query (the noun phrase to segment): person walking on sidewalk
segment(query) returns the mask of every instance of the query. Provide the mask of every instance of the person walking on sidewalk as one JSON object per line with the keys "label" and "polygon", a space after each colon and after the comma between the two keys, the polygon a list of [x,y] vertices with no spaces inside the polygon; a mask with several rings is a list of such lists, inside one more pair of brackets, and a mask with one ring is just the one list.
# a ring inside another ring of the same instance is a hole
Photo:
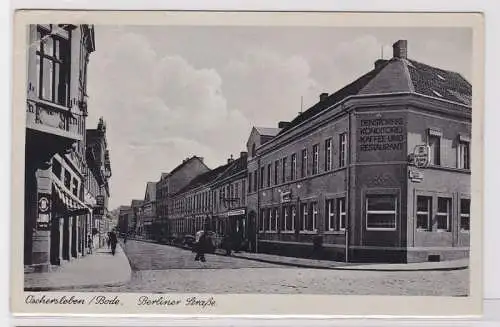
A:
{"label": "person walking on sidewalk", "polygon": [[87,235],[87,240],[88,254],[92,254],[93,250],[93,240],[90,234]]}
{"label": "person walking on sidewalk", "polygon": [[199,261],[204,262],[206,261],[205,254],[207,250],[207,242],[208,238],[205,232],[203,231],[199,231],[199,237],[197,242],[195,243],[196,251],[195,261]]}
{"label": "person walking on sidewalk", "polygon": [[116,249],[118,241],[117,237],[115,233],[116,232],[110,232],[109,235],[109,241],[111,248],[112,255],[115,255],[116,251]]}

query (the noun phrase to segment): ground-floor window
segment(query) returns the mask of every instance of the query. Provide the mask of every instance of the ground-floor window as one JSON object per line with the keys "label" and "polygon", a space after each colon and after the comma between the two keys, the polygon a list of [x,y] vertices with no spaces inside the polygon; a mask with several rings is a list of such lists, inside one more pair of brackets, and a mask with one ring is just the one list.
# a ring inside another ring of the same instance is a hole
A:
{"label": "ground-floor window", "polygon": [[271,226],[270,230],[273,231],[277,231],[278,229],[279,210],[278,208],[275,208],[273,209],[272,210]]}
{"label": "ground-floor window", "polygon": [[304,204],[301,204],[301,220],[300,227],[302,231],[308,230],[307,229],[308,212],[308,208],[306,203],[302,203]]}
{"label": "ground-floor window", "polygon": [[330,199],[326,201],[326,205],[325,226],[325,230],[329,231],[333,231],[335,228],[334,224],[335,220],[335,215],[334,200]]}
{"label": "ground-floor window", "polygon": [[337,224],[338,230],[345,230],[346,226],[346,220],[347,216],[346,209],[346,199],[347,198],[343,197],[337,199]]}
{"label": "ground-floor window", "polygon": [[440,231],[450,231],[450,227],[451,205],[451,198],[443,198],[439,197],[438,200],[438,204],[436,217],[437,223],[437,230]]}
{"label": "ground-floor window", "polygon": [[396,216],[397,218],[396,201],[397,201],[396,196],[392,195],[369,195],[366,199],[366,225],[367,229],[376,230],[392,230],[396,228]]}
{"label": "ground-floor window", "polygon": [[432,229],[432,219],[431,221],[432,213],[432,197],[428,196],[417,196],[417,230],[425,230],[427,231]]}
{"label": "ground-floor window", "polygon": [[470,199],[461,199],[460,202],[460,230],[463,231],[469,231],[470,229]]}

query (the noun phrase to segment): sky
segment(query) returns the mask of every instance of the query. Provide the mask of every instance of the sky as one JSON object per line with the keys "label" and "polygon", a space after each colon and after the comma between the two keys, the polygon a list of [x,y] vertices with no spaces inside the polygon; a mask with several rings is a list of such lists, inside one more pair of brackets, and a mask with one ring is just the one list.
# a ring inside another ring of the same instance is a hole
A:
{"label": "sky", "polygon": [[328,27],[278,27],[114,26],[95,25],[96,51],[90,55],[88,70],[89,115],[86,128],[96,128],[99,117],[103,117],[107,125],[107,139],[112,168],[110,210],[120,205],[128,205],[132,199],[144,199],[147,181],[158,181],[162,172],[169,172],[186,158],[195,155],[202,157],[209,168],[214,168],[225,163],[230,156],[238,157],[241,151],[246,151],[246,141],[253,126],[277,127],[278,121],[290,121],[300,112],[302,101],[304,110],[317,102],[321,92],[332,93],[369,71],[377,59],[392,57],[392,44],[399,39],[408,39],[408,57],[430,65],[462,74],[467,80],[471,81],[472,30],[464,28],[354,28]]}

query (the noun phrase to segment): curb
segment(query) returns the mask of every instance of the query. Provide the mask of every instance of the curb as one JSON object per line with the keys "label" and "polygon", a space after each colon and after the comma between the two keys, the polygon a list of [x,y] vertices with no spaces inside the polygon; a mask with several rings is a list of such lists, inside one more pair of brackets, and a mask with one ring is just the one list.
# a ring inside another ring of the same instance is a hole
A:
{"label": "curb", "polygon": [[[443,267],[403,269],[377,268],[355,268],[361,266],[354,264],[346,264],[340,265],[336,267],[328,267],[313,265],[297,263],[275,261],[266,259],[258,258],[251,258],[232,254],[230,257],[246,260],[292,267],[311,269],[326,270],[334,270],[357,271],[384,272],[402,272],[435,271],[448,271],[463,270],[469,268],[469,265],[463,265],[452,267]],[[145,240],[134,240],[142,242],[151,243],[161,245],[168,246],[188,251],[191,250],[182,247]],[[220,253],[215,252],[210,254],[221,256],[227,256],[227,255]]]}

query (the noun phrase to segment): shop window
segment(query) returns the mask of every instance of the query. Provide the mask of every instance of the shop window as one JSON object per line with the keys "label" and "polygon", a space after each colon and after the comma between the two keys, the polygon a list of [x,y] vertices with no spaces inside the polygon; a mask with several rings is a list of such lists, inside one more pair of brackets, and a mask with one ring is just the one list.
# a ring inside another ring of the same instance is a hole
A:
{"label": "shop window", "polygon": [[297,156],[295,153],[291,155],[291,159],[290,176],[291,180],[295,180],[296,176],[297,162]]}
{"label": "shop window", "polygon": [[463,231],[470,231],[470,199],[461,199],[460,202],[460,230]]}
{"label": "shop window", "polygon": [[266,229],[267,231],[271,231],[272,229],[272,209],[267,209],[266,218],[267,216],[266,223]]}
{"label": "shop window", "polygon": [[437,223],[437,230],[440,231],[450,231],[450,227],[451,205],[451,199],[449,198],[438,198],[438,205],[436,217]]}
{"label": "shop window", "polygon": [[64,31],[65,37],[60,33],[55,34],[52,29],[57,27],[53,25],[49,25],[46,27],[38,26],[37,36],[40,42],[37,42],[36,61],[37,67],[38,87],[39,97],[45,100],[59,104],[64,106],[68,106],[69,92],[69,80],[70,62],[69,58],[70,44],[70,31]]}
{"label": "shop window", "polygon": [[344,198],[338,198],[337,201],[337,229],[340,230],[345,230],[346,224],[346,216],[347,218],[346,211],[346,199]]}
{"label": "shop window", "polygon": [[291,208],[290,211],[290,229],[291,231],[295,230],[296,214],[296,207],[295,205],[291,205],[290,208]]}
{"label": "shop window", "polygon": [[282,211],[282,230],[286,231],[290,230],[291,223],[290,220],[290,208],[286,206],[283,206]]}
{"label": "shop window", "polygon": [[424,196],[417,196],[417,224],[416,228],[419,230],[431,230],[432,228],[431,222],[432,212],[432,197]]}
{"label": "shop window", "polygon": [[308,207],[306,203],[302,203],[304,204],[301,204],[300,228],[302,231],[306,230],[306,225],[308,218]]}
{"label": "shop window", "polygon": [[347,146],[347,135],[346,133],[342,133],[339,137],[339,167],[344,167],[346,166]]}
{"label": "shop window", "polygon": [[325,161],[325,171],[330,171],[332,168],[332,139],[330,138],[325,141],[325,157],[324,155]]}
{"label": "shop window", "polygon": [[366,197],[366,223],[367,229],[376,230],[391,230],[396,228],[396,197],[391,195],[371,195]]}
{"label": "shop window", "polygon": [[274,185],[278,185],[279,183],[279,160],[276,160],[274,163]]}
{"label": "shop window", "polygon": [[282,159],[282,182],[285,183],[286,181],[286,173],[287,159],[286,157]]}
{"label": "shop window", "polygon": [[313,145],[313,161],[312,174],[315,175],[319,173],[319,144],[315,144],[317,145]]}
{"label": "shop window", "polygon": [[335,217],[334,200],[329,199],[331,200],[326,200],[326,205],[325,226],[325,230],[333,231],[335,227],[334,225]]}
{"label": "shop window", "polygon": [[271,230],[275,231],[279,230],[278,229],[279,211],[278,208],[274,208],[273,210],[272,221],[272,225]]}
{"label": "shop window", "polygon": [[436,166],[442,165],[441,164],[441,158],[440,154],[441,148],[440,146],[441,136],[436,132],[429,131],[428,142],[429,147],[430,151],[429,155],[430,159],[430,164]]}
{"label": "shop window", "polygon": [[307,149],[303,149],[302,152],[301,169],[301,177],[303,178],[307,176],[308,157],[307,150]]}
{"label": "shop window", "polygon": [[465,141],[460,141],[458,147],[458,168],[463,169],[469,170],[470,168],[470,143]]}

